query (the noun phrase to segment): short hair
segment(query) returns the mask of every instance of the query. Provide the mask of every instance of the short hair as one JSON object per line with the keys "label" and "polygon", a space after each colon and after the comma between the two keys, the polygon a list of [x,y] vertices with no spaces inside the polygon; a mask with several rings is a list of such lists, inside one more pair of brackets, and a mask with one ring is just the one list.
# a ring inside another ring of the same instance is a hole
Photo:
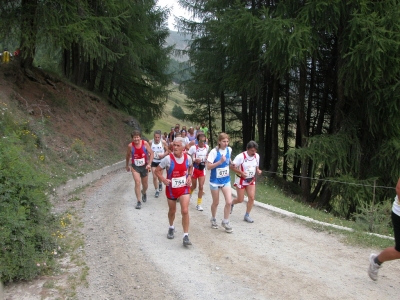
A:
{"label": "short hair", "polygon": [[154,136],[156,134],[160,134],[161,135],[162,134],[161,130],[155,130],[154,132]]}
{"label": "short hair", "polygon": [[180,137],[176,137],[174,140],[174,142],[181,142],[183,147],[187,146],[186,145],[185,138]]}
{"label": "short hair", "polygon": [[201,136],[207,137],[206,136],[203,132],[199,132],[196,137],[196,138],[198,141]]}
{"label": "short hair", "polygon": [[258,149],[258,145],[255,141],[251,140],[252,141],[249,141],[246,147],[246,149],[250,149],[255,148],[256,150]]}
{"label": "short hair", "polygon": [[138,130],[134,130],[131,134],[132,139],[134,136],[140,136],[141,138],[141,132]]}

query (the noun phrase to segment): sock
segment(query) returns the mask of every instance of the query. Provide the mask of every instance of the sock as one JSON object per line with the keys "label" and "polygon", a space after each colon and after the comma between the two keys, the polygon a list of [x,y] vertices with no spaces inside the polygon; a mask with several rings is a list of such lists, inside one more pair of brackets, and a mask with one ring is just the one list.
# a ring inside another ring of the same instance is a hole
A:
{"label": "sock", "polygon": [[170,225],[172,226],[169,226],[169,228],[174,229],[174,225]]}
{"label": "sock", "polygon": [[202,201],[202,198],[198,198],[197,201],[197,205],[201,205]]}
{"label": "sock", "polygon": [[377,255],[374,259],[374,262],[380,266],[380,265],[383,263],[378,260],[378,257]]}
{"label": "sock", "polygon": [[249,216],[249,212],[248,214],[246,211],[245,216]]}
{"label": "sock", "polygon": [[183,235],[183,239],[185,236],[188,236],[188,233],[184,233]]}
{"label": "sock", "polygon": [[223,219],[223,223],[228,223],[229,221],[229,219]]}

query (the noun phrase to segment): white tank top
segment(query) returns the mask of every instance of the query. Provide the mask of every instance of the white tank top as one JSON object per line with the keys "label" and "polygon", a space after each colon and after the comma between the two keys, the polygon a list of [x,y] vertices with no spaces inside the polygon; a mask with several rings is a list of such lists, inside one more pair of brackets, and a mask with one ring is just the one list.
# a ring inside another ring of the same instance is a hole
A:
{"label": "white tank top", "polygon": [[159,162],[162,160],[157,157],[159,157],[158,154],[164,154],[165,150],[164,149],[164,147],[161,139],[159,143],[160,144],[155,144],[154,140],[153,139],[151,146],[152,151],[154,152],[154,156],[153,161],[155,162]]}

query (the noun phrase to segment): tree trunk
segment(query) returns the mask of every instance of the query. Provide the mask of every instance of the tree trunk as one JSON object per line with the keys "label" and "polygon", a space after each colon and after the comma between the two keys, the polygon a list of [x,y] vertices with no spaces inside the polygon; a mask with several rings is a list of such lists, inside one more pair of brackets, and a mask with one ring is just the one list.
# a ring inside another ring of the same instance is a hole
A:
{"label": "tree trunk", "polygon": [[269,72],[268,74],[266,83],[268,86],[267,94],[266,113],[266,128],[265,133],[266,131],[265,146],[265,161],[264,168],[268,170],[270,168],[271,164],[272,141],[271,132],[271,109],[273,97],[273,83],[272,76]]}
{"label": "tree trunk", "polygon": [[247,103],[248,99],[247,98],[247,92],[243,91],[241,96],[242,112],[242,139],[243,143],[242,150],[245,151],[246,149],[246,143],[251,140],[250,139],[251,130],[249,122],[248,110]]}
{"label": "tree trunk", "polygon": [[271,134],[272,145],[271,150],[271,166],[269,170],[271,173],[271,177],[276,177],[276,173],[278,169],[279,155],[279,138],[278,134],[279,114],[279,79],[275,75],[273,78],[273,98],[272,111]]}
{"label": "tree trunk", "polygon": [[290,78],[288,72],[285,77],[285,98],[284,119],[284,123],[283,144],[283,169],[282,167],[283,173],[283,179],[287,181],[288,164],[287,153],[289,149],[289,125],[290,119],[289,121],[290,113],[289,115],[290,109],[289,111],[290,99]]}
{"label": "tree trunk", "polygon": [[220,95],[221,113],[221,126],[222,132],[226,132],[225,121],[226,123],[226,119],[225,108],[226,110],[225,103],[225,96],[224,91],[221,91]]}
{"label": "tree trunk", "polygon": [[[301,147],[306,147],[307,138],[308,136],[308,132],[306,116],[304,111],[305,107],[305,98],[307,78],[307,72],[306,65],[305,63],[300,66],[299,98],[298,110],[300,130],[301,138],[302,138]],[[301,172],[301,181],[302,197],[303,201],[307,202],[309,198],[310,190],[310,179],[306,177],[308,177],[308,159],[302,160]]]}
{"label": "tree trunk", "polygon": [[[259,164],[260,168],[263,168],[264,164],[265,156],[265,115],[266,107],[267,89],[267,85],[263,83],[261,99],[258,103],[257,108],[257,120],[258,130],[259,148],[260,160]],[[264,81],[265,83],[265,78],[266,72],[264,72]]]}
{"label": "tree trunk", "polygon": [[22,56],[20,62],[22,68],[30,69],[32,67],[35,54],[36,50],[37,22],[37,16],[38,0],[21,0],[21,34],[20,47]]}

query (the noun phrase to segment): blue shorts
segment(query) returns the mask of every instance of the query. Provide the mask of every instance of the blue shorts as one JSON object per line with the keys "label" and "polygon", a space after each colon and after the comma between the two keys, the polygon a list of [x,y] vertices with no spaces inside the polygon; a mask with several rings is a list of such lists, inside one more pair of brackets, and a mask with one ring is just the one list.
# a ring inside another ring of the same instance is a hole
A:
{"label": "blue shorts", "polygon": [[210,188],[210,190],[218,190],[219,188],[228,187],[230,188],[231,187],[231,183],[229,181],[228,183],[222,184],[218,184],[218,186],[211,185],[213,184],[211,183],[209,184]]}

